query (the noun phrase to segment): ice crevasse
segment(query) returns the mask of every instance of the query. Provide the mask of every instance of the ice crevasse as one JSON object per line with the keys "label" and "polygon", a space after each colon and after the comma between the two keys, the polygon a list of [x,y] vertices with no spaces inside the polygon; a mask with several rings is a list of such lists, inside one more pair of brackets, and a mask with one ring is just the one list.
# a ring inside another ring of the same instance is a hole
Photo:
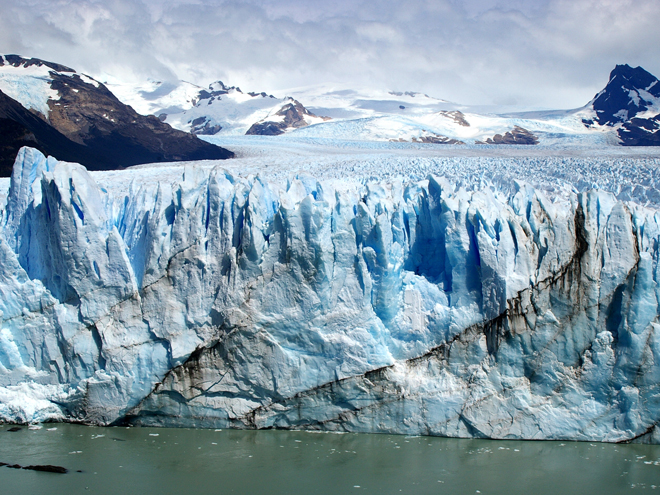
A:
{"label": "ice crevasse", "polygon": [[76,421],[85,423],[254,428],[298,428],[337,431],[405,433],[466,437],[660,442],[659,216],[657,210],[618,200],[611,194],[596,189],[551,200],[522,182],[511,195],[489,186],[468,191],[434,175],[423,181],[343,182],[294,177],[279,185],[256,176],[237,177],[220,168],[186,167],[177,182],[132,184],[124,195],[107,192],[82,166],[46,158],[28,147],[18,155],[0,222],[0,420],[9,422]]}

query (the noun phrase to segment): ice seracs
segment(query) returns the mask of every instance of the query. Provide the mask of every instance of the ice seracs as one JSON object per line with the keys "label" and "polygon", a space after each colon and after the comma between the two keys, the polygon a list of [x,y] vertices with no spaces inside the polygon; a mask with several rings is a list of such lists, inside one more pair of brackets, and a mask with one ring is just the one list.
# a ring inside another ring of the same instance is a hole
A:
{"label": "ice seracs", "polygon": [[[607,191],[566,189],[552,198],[520,181],[509,191],[484,182],[462,185],[432,174],[421,180],[326,180],[298,174],[281,181],[229,173],[221,167],[187,166],[170,180],[152,181],[151,169],[106,173],[103,188],[82,166],[46,159],[36,151],[25,149],[17,162],[2,220],[0,279],[2,322],[0,344],[0,416],[7,421],[37,421],[45,418],[105,424],[121,423],[221,427],[272,427],[503,438],[658,441],[660,356],[658,329],[658,210],[619,200]],[[135,174],[145,174],[142,184],[124,185]]]}

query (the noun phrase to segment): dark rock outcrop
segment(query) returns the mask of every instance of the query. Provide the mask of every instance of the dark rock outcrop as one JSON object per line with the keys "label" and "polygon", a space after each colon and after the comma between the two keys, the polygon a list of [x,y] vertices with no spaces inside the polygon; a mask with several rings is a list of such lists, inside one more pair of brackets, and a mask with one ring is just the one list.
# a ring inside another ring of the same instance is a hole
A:
{"label": "dark rock outcrop", "polygon": [[660,146],[660,114],[650,119],[634,118],[624,124],[619,128],[618,133],[622,145],[627,146]]}
{"label": "dark rock outcrop", "polygon": [[[591,104],[596,114],[595,120],[598,124],[612,126],[628,121],[638,114],[647,110],[652,105],[651,98],[660,98],[660,84],[657,78],[641,67],[632,68],[628,65],[617,65],[611,73],[607,86],[595,96]],[[586,126],[592,125],[594,121],[584,120]]]}
{"label": "dark rock outcrop", "polygon": [[273,136],[282,134],[286,131],[287,126],[281,122],[276,122],[268,121],[266,122],[259,122],[254,124],[250,127],[246,133],[246,135],[264,135]]}
{"label": "dark rock outcrop", "polygon": [[60,474],[64,474],[68,473],[68,469],[61,466],[51,465],[36,465],[22,466],[19,464],[11,464],[0,462],[0,467],[6,466],[6,467],[14,469],[32,470],[35,471],[55,473]]}
{"label": "dark rock outcrop", "polygon": [[213,135],[218,133],[222,128],[222,126],[218,124],[213,125],[207,116],[203,116],[195,119],[191,121],[191,133],[197,135]]}
{"label": "dark rock outcrop", "polygon": [[[304,127],[308,125],[305,117],[319,118],[309,111],[299,102],[292,98],[288,98],[289,103],[285,104],[281,109],[272,116],[267,118],[278,117],[282,118],[275,120],[263,120],[252,125],[245,134],[247,135],[279,135],[285,133],[287,130]],[[321,119],[329,120],[328,116]]]}
{"label": "dark rock outcrop", "polygon": [[402,138],[396,139],[390,139],[390,142],[411,142],[417,143],[436,144],[440,144],[451,145],[456,144],[461,145],[466,144],[459,140],[448,137],[443,135],[437,134],[428,134],[418,137],[414,137],[409,141]]}
{"label": "dark rock outcrop", "polygon": [[75,73],[75,70],[60,64],[50,62],[35,58],[26,59],[18,55],[10,54],[0,58],[0,66],[3,66],[7,64],[16,67],[21,67],[39,66],[37,67],[45,66],[57,72],[66,72]]}
{"label": "dark rock outcrop", "polygon": [[430,135],[426,136],[422,136],[418,139],[413,137],[413,142],[419,142],[433,144],[466,144],[459,140],[440,135]]}
{"label": "dark rock outcrop", "polygon": [[539,141],[537,137],[529,131],[519,126],[515,126],[512,130],[507,132],[503,135],[497,134],[490,138],[486,139],[486,141],[478,141],[474,144],[485,144],[508,145],[537,145]]}
{"label": "dark rock outcrop", "polygon": [[470,127],[469,122],[465,118],[464,114],[459,111],[441,111],[437,113],[452,120],[458,124],[465,127]]}

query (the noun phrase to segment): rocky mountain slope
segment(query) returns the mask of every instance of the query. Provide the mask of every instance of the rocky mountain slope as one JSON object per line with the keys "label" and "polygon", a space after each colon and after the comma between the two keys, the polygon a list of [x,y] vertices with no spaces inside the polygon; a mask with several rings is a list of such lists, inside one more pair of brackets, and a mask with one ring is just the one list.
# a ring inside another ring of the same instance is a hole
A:
{"label": "rocky mountain slope", "polygon": [[[594,121],[601,125],[607,125],[612,126],[626,122],[637,116],[643,117],[648,113],[654,114],[660,112],[660,84],[657,78],[640,67],[633,68],[628,65],[617,65],[610,75],[609,80],[605,88],[597,94],[589,105],[595,112]],[[585,122],[587,125],[594,122]]]}
{"label": "rocky mountain slope", "polygon": [[621,139],[623,145],[630,146],[660,146],[660,114],[649,118],[639,118],[635,117],[624,123],[618,131],[618,134]]}
{"label": "rocky mountain slope", "polygon": [[627,65],[617,65],[611,73],[608,83],[602,91],[598,93],[586,108],[593,111],[593,115],[589,118],[583,118],[583,122],[588,128],[596,125],[614,127],[622,144],[626,146],[655,146],[660,145],[660,82],[655,76],[640,67],[633,68]]}
{"label": "rocky mountain slope", "polygon": [[252,125],[245,134],[250,135],[279,135],[291,130],[301,128],[316,123],[324,122],[331,119],[328,117],[319,117],[309,111],[299,102],[291,98],[285,98],[285,104],[275,112],[271,112],[268,116]]}
{"label": "rocky mountain slope", "polygon": [[[59,158],[82,163],[94,170],[121,168],[142,163],[204,159],[223,159],[233,156],[230,151],[200,140],[188,133],[179,131],[151,116],[142,116],[116,98],[103,84],[66,67],[37,59],[25,59],[15,55],[0,56],[0,85],[3,126],[11,131],[3,135],[2,146],[7,152],[2,156],[5,173],[8,165],[16,156],[14,151],[28,140],[35,147]],[[23,111],[15,105],[23,106]]]}
{"label": "rocky mountain slope", "polygon": [[7,177],[11,175],[14,162],[20,148],[24,146],[34,147],[46,154],[58,157],[63,160],[70,161],[79,161],[92,164],[97,157],[86,147],[69,139],[50,125],[43,119],[0,91],[0,177]]}

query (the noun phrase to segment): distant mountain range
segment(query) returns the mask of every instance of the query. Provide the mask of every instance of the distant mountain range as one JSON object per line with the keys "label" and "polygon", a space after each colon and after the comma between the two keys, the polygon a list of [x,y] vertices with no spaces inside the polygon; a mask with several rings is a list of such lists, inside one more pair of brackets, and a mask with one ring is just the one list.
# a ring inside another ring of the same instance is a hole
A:
{"label": "distant mountain range", "polygon": [[657,78],[640,67],[617,65],[610,75],[609,83],[587,104],[579,109],[508,114],[492,114],[476,108],[449,102],[420,93],[341,88],[330,85],[293,89],[283,99],[263,92],[243,92],[240,88],[218,81],[204,88],[182,81],[175,83],[149,81],[141,85],[131,85],[115,82],[105,84],[60,64],[8,55],[0,57],[0,175],[9,175],[15,156],[21,146],[31,146],[60,159],[79,162],[94,170],[119,168],[148,162],[230,158],[234,153],[195,137],[221,135],[275,135],[288,134],[303,137],[426,143],[430,144],[584,146],[622,145],[627,146],[660,146],[660,85]]}
{"label": "distant mountain range", "polygon": [[328,138],[447,144],[518,145],[640,145],[653,146],[658,144],[658,116],[660,112],[660,85],[655,77],[640,67],[618,65],[612,72],[605,88],[583,107],[578,109],[508,114],[484,113],[483,109],[449,102],[420,93],[341,88],[330,85],[290,90],[286,98],[277,98],[264,92],[243,93],[240,89],[218,81],[205,89],[185,82],[174,84],[152,81],[139,87],[109,85],[123,100],[146,113],[153,113],[176,128],[197,134],[213,135],[234,134],[274,134],[291,133],[297,136]]}
{"label": "distant mountain range", "polygon": [[137,164],[164,161],[231,158],[232,152],[201,140],[191,134],[175,129],[153,116],[142,116],[116,98],[102,83],[62,65],[37,59],[26,59],[16,55],[0,56],[0,175],[9,176],[17,151],[23,146],[31,146],[62,160],[78,162],[93,170],[117,169]]}
{"label": "distant mountain range", "polygon": [[278,135],[299,128],[329,120],[329,117],[320,117],[311,112],[295,99],[290,97],[277,98],[264,92],[251,92],[245,93],[238,87],[225,85],[222,81],[217,81],[203,88],[181,80],[177,85],[156,81],[152,81],[140,86],[129,86],[121,84],[110,85],[111,89],[124,101],[145,114],[153,114],[175,127],[197,135],[208,135],[223,134]]}

